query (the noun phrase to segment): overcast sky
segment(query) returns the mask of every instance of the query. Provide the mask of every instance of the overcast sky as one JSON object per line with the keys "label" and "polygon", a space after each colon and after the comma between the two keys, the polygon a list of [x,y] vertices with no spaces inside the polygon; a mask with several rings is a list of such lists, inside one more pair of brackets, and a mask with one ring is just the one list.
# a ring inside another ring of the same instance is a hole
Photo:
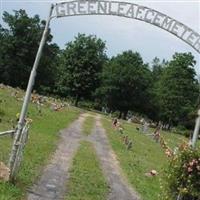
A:
{"label": "overcast sky", "polygon": [[[113,16],[77,16],[75,17],[70,17],[55,19],[51,21],[51,29],[54,37],[53,42],[56,42],[62,49],[67,42],[72,40],[78,33],[95,34],[103,40],[106,41],[107,47],[107,53],[109,56],[113,56],[125,50],[129,50],[138,51],[142,56],[145,62],[151,62],[155,56],[159,57],[161,59],[170,59],[175,52],[192,52],[192,53],[197,61],[196,70],[199,75],[200,73],[200,57],[196,51],[194,50],[187,44],[173,35],[161,29],[147,23],[131,19]],[[200,33],[200,0],[170,0],[166,1],[164,0],[146,1],[124,0],[127,2],[132,2],[152,8],[165,14],[181,22]],[[4,11],[12,12],[12,10],[25,9],[30,16],[37,14],[39,14],[42,19],[46,19],[49,9],[51,3],[60,1],[48,0],[33,0],[26,1],[24,0],[0,0],[0,12],[1,16]],[[2,24],[2,17],[0,20],[0,24]]]}

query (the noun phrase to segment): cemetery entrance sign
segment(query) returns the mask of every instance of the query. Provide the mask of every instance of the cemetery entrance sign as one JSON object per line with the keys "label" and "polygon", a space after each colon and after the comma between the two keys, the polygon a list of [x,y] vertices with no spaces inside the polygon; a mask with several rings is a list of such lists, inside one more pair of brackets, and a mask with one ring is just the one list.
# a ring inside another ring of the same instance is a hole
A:
{"label": "cemetery entrance sign", "polygon": [[[22,140],[26,137],[27,131],[24,131],[26,126],[25,119],[27,114],[28,106],[31,97],[31,93],[34,85],[36,74],[37,69],[42,53],[42,51],[48,35],[48,31],[51,19],[56,18],[73,16],[90,15],[109,15],[129,18],[138,20],[143,21],[156,26],[169,32],[182,40],[188,44],[200,54],[200,35],[196,32],[182,23],[162,13],[152,9],[132,3],[128,2],[121,2],[110,0],[75,0],[73,1],[61,2],[56,4],[52,4],[50,10],[40,44],[30,76],[24,100],[19,120],[16,131],[9,162],[10,174],[10,179],[14,178],[18,169],[20,165],[22,155],[23,145]],[[198,113],[199,117],[197,119],[194,133],[192,145],[195,146],[198,135],[200,124],[200,112]]]}
{"label": "cemetery entrance sign", "polygon": [[82,15],[110,15],[123,17],[130,18],[143,21],[149,23],[167,31],[173,34],[184,41],[191,46],[198,52],[200,53],[200,35],[196,32],[190,28],[174,19],[164,14],[152,9],[142,6],[128,2],[106,1],[98,0],[100,1],[83,1],[77,0],[74,1],[59,3],[55,5],[55,17],[77,16]]}

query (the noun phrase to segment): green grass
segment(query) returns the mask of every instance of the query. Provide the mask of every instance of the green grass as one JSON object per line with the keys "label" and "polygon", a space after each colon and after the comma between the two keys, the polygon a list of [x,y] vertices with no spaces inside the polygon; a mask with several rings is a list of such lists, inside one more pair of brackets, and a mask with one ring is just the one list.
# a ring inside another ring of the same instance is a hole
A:
{"label": "green grass", "polygon": [[106,198],[108,191],[108,186],[100,168],[98,159],[96,157],[95,151],[91,143],[84,141],[83,141],[75,157],[74,156],[73,164],[70,171],[70,178],[68,186],[68,194],[66,198],[66,200],[106,200]]}
{"label": "green grass", "polygon": [[[167,131],[163,131],[163,130],[159,133],[161,133],[161,135],[164,139],[167,144],[172,150],[176,147],[184,142],[188,142],[190,140],[183,135],[178,134],[171,132]],[[148,132],[151,133],[153,133],[155,129],[151,128],[150,128]],[[133,125],[131,126],[137,126],[139,127],[140,125],[131,124]]]}
{"label": "green grass", "polygon": [[[166,156],[160,146],[160,144],[153,141],[152,137],[147,135],[142,134],[135,129],[141,125],[130,123],[123,121],[124,133],[126,135],[133,141],[133,147],[131,151],[127,151],[122,141],[121,136],[117,131],[112,128],[111,121],[107,118],[102,118],[103,125],[106,130],[108,137],[113,149],[117,155],[120,162],[121,167],[126,175],[127,178],[130,183],[142,197],[145,200],[157,200],[161,199],[157,196],[161,193],[160,184],[160,179],[162,179],[163,169],[167,166],[168,160]],[[168,145],[172,150],[177,146],[181,144],[183,141],[188,142],[188,138],[183,136],[168,132],[162,130],[161,134],[164,138]],[[158,176],[154,177],[148,177],[144,174],[148,172],[154,168],[159,174]],[[148,133],[153,133],[154,129],[150,129]]]}
{"label": "green grass", "polygon": [[178,146],[182,143],[184,142],[188,142],[190,140],[184,136],[170,132],[162,131],[161,133],[164,139],[170,148],[173,149]]}
{"label": "green grass", "polygon": [[[25,150],[23,161],[19,172],[17,178],[16,185],[5,183],[0,183],[0,200],[16,200],[25,199],[26,189],[33,184],[40,174],[43,166],[47,163],[53,151],[55,150],[59,137],[58,131],[63,128],[67,127],[72,121],[76,119],[79,114],[79,111],[72,109],[65,109],[59,112],[55,112],[50,110],[49,106],[44,106],[42,109],[42,115],[39,115],[36,107],[33,103],[29,107],[29,117],[34,120],[30,128],[29,139],[27,144]],[[11,96],[11,93],[15,90],[11,88],[9,89],[0,89],[0,97],[1,101],[0,105],[0,109],[4,114],[0,115],[1,120],[0,125],[0,131],[11,130],[13,125],[16,125],[16,113],[20,112],[22,101],[16,101],[16,98]],[[12,140],[9,136],[5,136],[0,138],[0,161],[7,163],[10,151]],[[22,94],[21,90],[20,92],[21,96]]]}
{"label": "green grass", "polygon": [[[127,151],[125,146],[122,141],[120,134],[116,131],[111,128],[111,121],[106,119],[102,119],[103,125],[107,132],[107,134],[113,149],[117,155],[120,162],[121,167],[124,172],[130,183],[142,197],[145,200],[157,200],[160,192],[160,188],[159,179],[162,173],[162,168],[167,164],[167,160],[163,152],[160,147],[160,145],[156,143],[149,137],[139,133],[136,129],[135,125],[124,123],[124,127],[125,129],[124,134],[128,135],[133,142],[133,146],[131,150]],[[153,177],[148,177],[144,174],[148,172],[154,168],[159,174],[159,176]]]}
{"label": "green grass", "polygon": [[[16,200],[25,199],[26,190],[39,176],[42,171],[43,166],[47,164],[51,154],[55,150],[59,137],[58,131],[63,128],[68,126],[73,120],[75,120],[81,111],[73,109],[65,109],[59,112],[54,112],[49,109],[49,105],[42,108],[42,116],[38,114],[36,106],[32,103],[29,108],[29,117],[33,119],[30,131],[29,139],[25,149],[24,157],[21,168],[17,177],[16,185],[5,183],[0,183],[0,200]],[[157,200],[160,192],[160,187],[159,180],[162,176],[162,168],[167,165],[167,159],[159,144],[155,143],[151,137],[141,134],[136,129],[136,125],[123,122],[125,132],[133,142],[133,149],[128,152],[122,142],[121,137],[117,132],[112,129],[111,121],[106,119],[102,119],[103,124],[107,132],[111,144],[120,162],[122,168],[130,183],[141,195],[144,200]],[[104,200],[109,189],[99,167],[99,163],[94,152],[92,145],[87,142],[83,142],[74,160],[71,170],[71,177],[69,185],[69,195],[66,200]],[[20,112],[22,101],[10,96],[15,90],[11,88],[6,89],[0,89],[0,131],[11,130],[16,124],[16,113]],[[7,163],[12,143],[10,136],[0,137],[0,161]],[[189,140],[183,136],[162,131],[162,135],[172,149],[183,141]],[[88,117],[84,124],[83,133],[87,135],[90,134],[94,124],[94,117]],[[160,174],[156,177],[146,177],[145,173],[153,169],[157,170]],[[23,92],[19,91],[21,98]],[[149,132],[153,132],[152,128]],[[200,146],[200,142],[197,144]]]}
{"label": "green grass", "polygon": [[83,133],[86,135],[90,135],[94,126],[95,120],[94,116],[87,116],[84,122],[83,127]]}

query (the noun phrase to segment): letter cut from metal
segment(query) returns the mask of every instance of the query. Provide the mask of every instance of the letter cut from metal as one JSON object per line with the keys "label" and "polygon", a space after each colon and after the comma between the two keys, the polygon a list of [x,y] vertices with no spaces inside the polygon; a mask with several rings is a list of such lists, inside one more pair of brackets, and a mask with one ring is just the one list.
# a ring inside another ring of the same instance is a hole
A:
{"label": "letter cut from metal", "polygon": [[[126,17],[135,19],[143,21],[149,23],[167,31],[174,35],[188,44],[200,54],[200,35],[196,32],[182,23],[160,12],[153,9],[136,4],[128,2],[123,2],[108,0],[110,1],[100,0],[73,0],[75,1],[70,1],[58,3],[55,5],[56,15],[55,17],[59,17],[79,15],[113,15],[121,17]],[[190,35],[187,34],[190,33]]]}

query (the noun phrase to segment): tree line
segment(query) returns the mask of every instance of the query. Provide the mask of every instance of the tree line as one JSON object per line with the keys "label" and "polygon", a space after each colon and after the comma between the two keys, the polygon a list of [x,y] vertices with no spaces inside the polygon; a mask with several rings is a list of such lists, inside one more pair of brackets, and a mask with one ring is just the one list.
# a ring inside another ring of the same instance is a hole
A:
{"label": "tree line", "polygon": [[[175,53],[170,61],[161,60],[156,57],[150,64],[144,62],[139,52],[135,52],[131,50],[125,51],[111,58],[106,55],[106,42],[92,35],[78,34],[73,41],[66,44],[64,49],[60,49],[57,44],[51,42],[53,37],[49,28],[49,35],[46,42],[38,70],[34,89],[41,94],[50,95],[55,95],[66,98],[71,98],[76,106],[83,101],[90,102],[93,108],[100,110],[103,106],[109,112],[119,112],[119,117],[126,118],[129,110],[135,113],[139,113],[155,121],[160,121],[172,125],[182,125],[188,128],[192,128],[197,107],[198,107],[199,85],[194,67],[196,63],[194,56],[190,53]],[[11,14],[7,12],[3,12],[3,19],[5,26],[0,25],[0,82],[15,87],[26,88],[30,73],[45,25],[45,21],[41,20],[39,16],[29,17],[25,10],[19,10]]]}

